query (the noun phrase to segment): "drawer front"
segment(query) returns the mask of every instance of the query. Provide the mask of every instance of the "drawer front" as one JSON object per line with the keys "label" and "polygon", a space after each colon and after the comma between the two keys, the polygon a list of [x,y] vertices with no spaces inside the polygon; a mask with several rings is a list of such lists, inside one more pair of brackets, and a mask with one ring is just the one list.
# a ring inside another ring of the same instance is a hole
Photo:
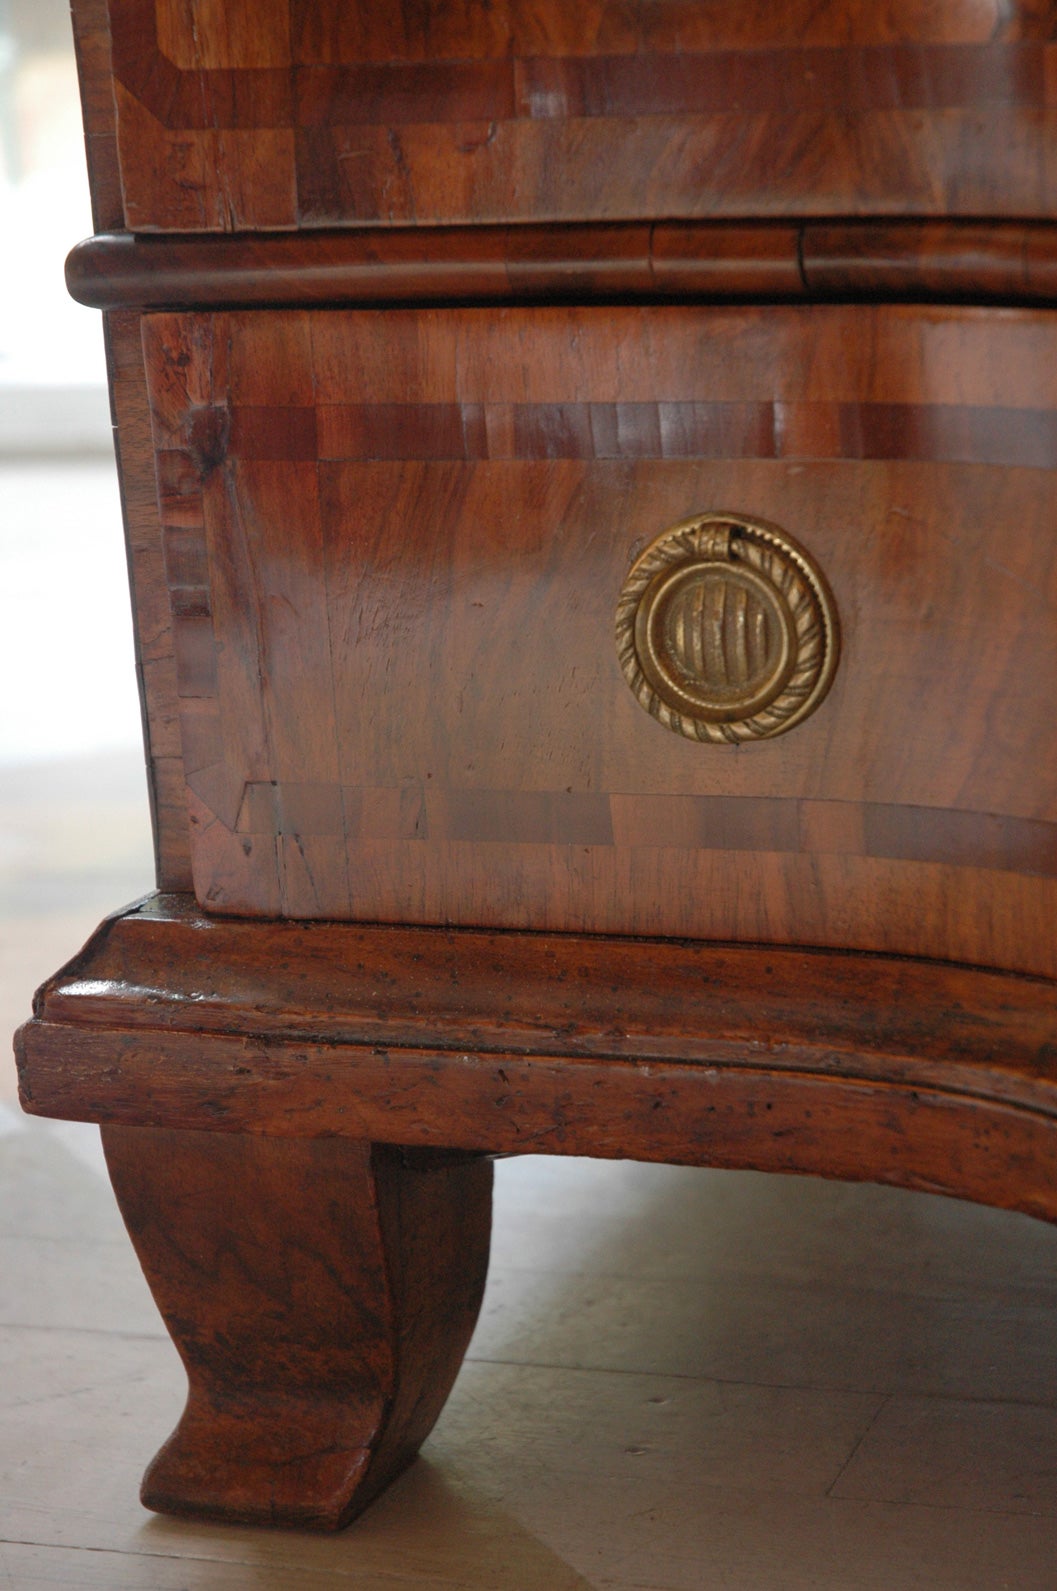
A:
{"label": "drawer front", "polygon": [[[902,951],[1053,974],[1057,873],[1057,759],[1051,722],[1057,687],[1057,413],[1057,327],[1046,313],[851,306],[759,309],[627,308],[155,315],[143,322],[176,650],[196,896],[212,912],[670,935]],[[624,677],[613,628],[618,599],[637,555],[668,527],[713,509],[779,526],[809,553],[833,596],[842,638],[833,685],[812,714],[777,738],[709,745],[675,732],[645,710]]]}
{"label": "drawer front", "polygon": [[228,231],[441,223],[875,215],[1051,217],[1050,157],[1055,130],[1050,9],[1034,0],[888,0],[882,5],[785,0],[746,6],[690,0],[587,0],[464,0],[458,4],[380,4],[378,0],[324,0],[263,7],[255,0],[111,0],[108,7],[80,7],[81,58],[97,199],[110,195],[111,223],[139,231]]}

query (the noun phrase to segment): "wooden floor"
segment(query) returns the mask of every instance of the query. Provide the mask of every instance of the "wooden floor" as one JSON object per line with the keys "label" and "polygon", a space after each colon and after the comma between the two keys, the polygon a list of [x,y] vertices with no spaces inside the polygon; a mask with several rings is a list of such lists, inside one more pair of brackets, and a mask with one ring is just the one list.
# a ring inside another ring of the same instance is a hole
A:
{"label": "wooden floor", "polygon": [[327,1539],[182,1524],[145,1515],[135,1499],[139,1471],[181,1408],[182,1376],[126,1243],[88,1131],[24,1126],[10,1113],[0,1118],[0,1352],[3,1358],[0,1505],[0,1585],[265,1591],[339,1583],[365,1588],[563,1588],[932,1591],[1051,1591],[1057,1581],[1057,1299],[1054,1233],[1023,1220],[900,1193],[671,1168],[530,1159],[501,1166],[494,1264],[482,1321],[450,1403],[419,1464],[348,1533]]}
{"label": "wooden floor", "polygon": [[[563,1591],[576,1587],[645,1591],[1054,1591],[1057,1586],[1057,1231],[1022,1218],[890,1190],[688,1169],[528,1158],[499,1164],[494,1261],[482,1319],[455,1392],[419,1463],[347,1533],[332,1539],[190,1525],[152,1518],[137,1503],[138,1475],[182,1405],[182,1373],[148,1296],[108,1192],[94,1130],[19,1117],[9,1061],[0,1071],[0,1581],[3,1591],[66,1587],[145,1591],[284,1591],[349,1584],[363,1591]],[[137,754],[82,750],[77,757],[0,767],[0,1019],[7,1028],[27,1013],[32,985],[73,951],[100,915],[150,885],[150,856]],[[21,485],[40,495],[62,492],[52,476]],[[59,485],[84,507],[73,475]]]}

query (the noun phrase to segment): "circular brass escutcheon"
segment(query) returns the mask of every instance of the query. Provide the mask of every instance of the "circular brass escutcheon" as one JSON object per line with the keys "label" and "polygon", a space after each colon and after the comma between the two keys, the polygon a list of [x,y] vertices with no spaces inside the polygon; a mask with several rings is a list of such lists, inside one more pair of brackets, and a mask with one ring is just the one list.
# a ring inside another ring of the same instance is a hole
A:
{"label": "circular brass escutcheon", "polygon": [[667,728],[699,741],[731,742],[776,736],[802,721],[818,706],[832,681],[839,651],[839,631],[835,604],[820,570],[801,546],[776,526],[740,515],[712,511],[676,525],[654,540],[635,562],[625,582],[617,609],[616,636],[622,669],[639,702]]}

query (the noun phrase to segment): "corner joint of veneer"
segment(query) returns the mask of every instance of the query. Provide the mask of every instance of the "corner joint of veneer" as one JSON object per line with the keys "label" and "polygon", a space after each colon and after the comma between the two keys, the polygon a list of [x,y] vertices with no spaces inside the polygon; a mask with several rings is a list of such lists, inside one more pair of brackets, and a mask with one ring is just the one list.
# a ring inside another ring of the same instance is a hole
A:
{"label": "corner joint of veneer", "polygon": [[189,409],[186,424],[187,452],[192,461],[197,476],[203,483],[227,458],[231,430],[231,414],[227,405],[205,405]]}

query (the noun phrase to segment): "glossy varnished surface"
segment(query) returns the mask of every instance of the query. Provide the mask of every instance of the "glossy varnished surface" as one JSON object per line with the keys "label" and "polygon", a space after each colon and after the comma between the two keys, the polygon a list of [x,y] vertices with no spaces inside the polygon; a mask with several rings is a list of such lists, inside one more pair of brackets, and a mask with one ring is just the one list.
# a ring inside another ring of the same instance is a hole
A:
{"label": "glossy varnished surface", "polygon": [[[340,924],[270,923],[208,916],[185,895],[156,895],[103,924],[82,952],[38,992],[34,1019],[47,1023],[172,1033],[251,1032],[270,1039],[436,1051],[456,1057],[467,1043],[486,1053],[654,1061],[717,1061],[725,1065],[826,1072],[995,1093],[1009,1102],[1053,1112],[1057,1003],[1053,982],[908,959],[685,942]],[[38,1108],[43,1092],[64,1088],[72,1101],[78,1087],[72,1068],[65,1084],[31,1059],[23,1079],[26,1104]],[[321,1120],[332,1106],[320,1100]]]}
{"label": "glossy varnished surface", "polygon": [[[189,307],[498,300],[538,302],[621,297],[679,297],[687,294],[765,298],[806,296],[810,288],[801,268],[802,228],[782,223],[632,223],[623,224],[414,227],[188,237],[107,233],[78,244],[67,261],[67,284],[75,299],[97,307]],[[1022,256],[1024,227],[1010,228],[1006,246]]]}
{"label": "glossy varnished surface", "polygon": [[[1045,312],[817,303],[874,294],[1022,305],[1051,298],[1055,20],[1036,0],[751,3],[506,0],[379,6],[371,0],[79,0],[76,22],[97,227],[112,232],[238,234],[230,251],[117,238],[80,256],[106,305],[162,879],[197,893],[147,902],[106,927],[41,993],[19,1043],[27,1110],[103,1121],[113,1177],[149,1280],[190,1373],[189,1409],[146,1479],[151,1507],[244,1520],[339,1525],[409,1459],[444,1399],[477,1310],[487,1235],[487,1153],[534,1150],[812,1173],[943,1191],[1057,1220],[1053,913],[1057,901],[1054,330]],[[712,509],[779,526],[811,554],[840,614],[841,666],[819,711],[779,740],[737,748],[693,745],[658,726],[624,684],[613,639],[616,598],[635,557],[661,530]],[[303,312],[266,306],[399,301],[473,300],[477,308]],[[682,302],[726,295],[759,301],[744,309]]]}
{"label": "glossy varnished surface", "polygon": [[134,230],[227,230],[361,224],[785,214],[1048,215],[1054,115],[1051,15],[1033,0],[935,5],[906,0],[884,7],[790,0],[741,6],[678,0],[634,6],[603,0],[573,7],[523,2],[428,7],[322,0],[312,6],[207,0],[189,7],[167,0],[117,0],[111,5],[116,139],[108,92],[109,38],[104,18],[85,5],[80,24],[86,102],[100,212],[120,201],[125,223]]}
{"label": "glossy varnished surface", "polygon": [[983,302],[1032,303],[1057,300],[1057,228],[1051,223],[844,221],[832,223],[670,222],[551,226],[539,225],[369,229],[186,238],[107,233],[77,244],[66,262],[67,286],[77,301],[98,308],[198,308],[493,301],[512,302],[685,299],[834,299],[892,297]]}
{"label": "glossy varnished surface", "polygon": [[822,1174],[940,1190],[1056,1218],[1051,1171],[1057,1125],[1053,983],[898,960],[728,947],[330,925],[225,923],[200,915],[185,897],[152,901],[115,922],[40,993],[36,1017],[21,1033],[23,1102],[32,1111],[135,1125],[147,1090],[154,1125],[281,1137],[342,1137],[464,1149],[608,1155]]}
{"label": "glossy varnished surface", "polygon": [[487,1270],[492,1172],[490,1161],[465,1156],[410,1164],[400,1152],[347,1141],[291,1138],[280,1144],[258,1138],[108,1126],[102,1136],[115,1193],[151,1289],[188,1371],[189,1397],[179,1425],[146,1471],[141,1500],[157,1512],[332,1531],[343,1526],[413,1459],[445,1401],[473,1331]]}
{"label": "glossy varnished surface", "polygon": [[[198,899],[214,911],[757,939],[925,954],[1044,973],[1056,967],[1047,921],[1057,892],[1051,702],[1057,680],[1052,523],[1056,440],[1049,318],[1037,313],[865,308],[696,310],[674,308],[154,317],[145,321]],[[613,611],[631,559],[665,526],[712,507],[772,520],[805,545],[833,588],[845,649],[830,696],[812,719],[778,742],[738,749],[681,744],[643,713],[624,683],[613,638]]]}

